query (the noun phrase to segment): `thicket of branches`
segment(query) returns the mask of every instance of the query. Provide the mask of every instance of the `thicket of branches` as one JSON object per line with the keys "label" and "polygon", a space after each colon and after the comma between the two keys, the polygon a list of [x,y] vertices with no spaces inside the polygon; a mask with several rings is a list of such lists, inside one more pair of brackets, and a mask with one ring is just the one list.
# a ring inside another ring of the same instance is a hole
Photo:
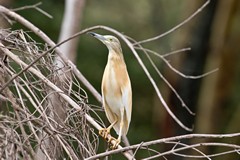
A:
{"label": "thicket of branches", "polygon": [[[167,56],[188,50],[190,48],[184,48],[165,55],[161,55],[149,49],[145,48],[141,45],[146,42],[150,42],[162,37],[180,27],[192,18],[204,8],[209,2],[208,0],[203,6],[187,19],[169,31],[153,38],[138,42],[131,38],[111,28],[104,26],[94,26],[81,31],[56,45],[48,36],[35,26],[25,19],[14,12],[0,5],[0,13],[10,22],[14,20],[28,28],[28,30],[24,30],[0,29],[0,36],[0,103],[1,107],[0,120],[0,157],[3,159],[44,159],[66,158],[69,159],[96,159],[116,154],[121,154],[129,159],[133,159],[139,153],[145,153],[146,157],[139,157],[142,159],[168,159],[169,155],[191,158],[192,159],[197,158],[210,159],[232,153],[240,155],[240,145],[235,143],[230,138],[239,137],[240,133],[223,134],[219,135],[215,134],[191,134],[160,139],[124,147],[119,146],[116,150],[98,153],[99,140],[98,131],[104,124],[98,114],[103,111],[101,106],[90,106],[88,102],[88,96],[82,87],[83,85],[100,101],[100,96],[71,61],[66,57],[62,56],[61,52],[58,47],[62,44],[89,31],[96,29],[100,29],[108,31],[122,39],[130,49],[148,77],[164,107],[176,122],[185,130],[191,131],[191,128],[186,127],[172,112],[162,97],[161,93],[138,54],[144,53],[165,83],[171,88],[186,109],[192,114],[182,99],[157,68],[149,55],[152,54],[160,58],[177,74],[186,78],[201,78],[213,72],[198,76],[191,76],[185,75],[174,68],[166,59]],[[56,100],[64,107],[64,119],[56,112],[54,104]],[[203,146],[211,147],[219,146],[223,149],[210,154],[205,152]],[[45,42],[40,43],[31,38],[32,33],[38,36]],[[60,58],[62,64],[60,68],[55,62],[56,57]],[[168,144],[169,150],[161,150],[161,146]],[[191,144],[185,143],[185,139],[191,139]],[[223,137],[227,141],[220,141]]]}

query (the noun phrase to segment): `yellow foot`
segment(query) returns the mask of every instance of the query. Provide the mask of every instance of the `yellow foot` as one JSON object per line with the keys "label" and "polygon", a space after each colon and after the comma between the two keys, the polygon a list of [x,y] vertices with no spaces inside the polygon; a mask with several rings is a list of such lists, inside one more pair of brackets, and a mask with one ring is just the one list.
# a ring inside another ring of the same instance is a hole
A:
{"label": "yellow foot", "polygon": [[120,140],[115,138],[111,136],[110,140],[109,138],[108,140],[109,146],[110,144],[110,149],[115,150],[113,149],[117,149],[117,148],[120,143]]}
{"label": "yellow foot", "polygon": [[107,128],[103,128],[99,130],[99,135],[103,137],[105,139],[107,139],[108,134],[110,134],[110,130]]}

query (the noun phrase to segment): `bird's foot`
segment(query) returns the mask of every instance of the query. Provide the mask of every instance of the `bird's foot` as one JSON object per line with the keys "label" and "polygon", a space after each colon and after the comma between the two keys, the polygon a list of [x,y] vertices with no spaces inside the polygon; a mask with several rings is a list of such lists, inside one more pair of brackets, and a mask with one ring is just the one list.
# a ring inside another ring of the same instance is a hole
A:
{"label": "bird's foot", "polygon": [[[106,128],[103,128],[99,130],[99,135],[103,137],[103,138],[107,140],[108,135],[110,134],[110,129]],[[108,139],[108,141],[109,141],[109,140]]]}
{"label": "bird's foot", "polygon": [[112,150],[117,149],[119,144],[120,144],[120,139],[117,139],[111,136],[108,140],[109,146],[111,147],[108,147]]}

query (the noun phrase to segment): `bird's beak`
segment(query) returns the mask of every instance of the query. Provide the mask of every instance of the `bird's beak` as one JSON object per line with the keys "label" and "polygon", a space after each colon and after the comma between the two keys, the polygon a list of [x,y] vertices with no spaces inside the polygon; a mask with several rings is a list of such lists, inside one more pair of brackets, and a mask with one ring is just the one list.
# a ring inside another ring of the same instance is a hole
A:
{"label": "bird's beak", "polygon": [[89,34],[94,37],[98,39],[103,42],[107,40],[105,37],[99,34],[93,32],[89,32],[86,34]]}

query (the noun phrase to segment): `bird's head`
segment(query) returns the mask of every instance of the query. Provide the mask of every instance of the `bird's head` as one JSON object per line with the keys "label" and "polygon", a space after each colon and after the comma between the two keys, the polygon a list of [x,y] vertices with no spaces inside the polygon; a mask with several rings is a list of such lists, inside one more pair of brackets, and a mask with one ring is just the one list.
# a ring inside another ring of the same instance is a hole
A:
{"label": "bird's head", "polygon": [[122,52],[121,46],[119,40],[115,37],[111,35],[102,35],[92,32],[88,32],[88,34],[89,34],[101,41],[102,43],[106,45],[109,50],[109,51],[114,50],[116,52]]}

